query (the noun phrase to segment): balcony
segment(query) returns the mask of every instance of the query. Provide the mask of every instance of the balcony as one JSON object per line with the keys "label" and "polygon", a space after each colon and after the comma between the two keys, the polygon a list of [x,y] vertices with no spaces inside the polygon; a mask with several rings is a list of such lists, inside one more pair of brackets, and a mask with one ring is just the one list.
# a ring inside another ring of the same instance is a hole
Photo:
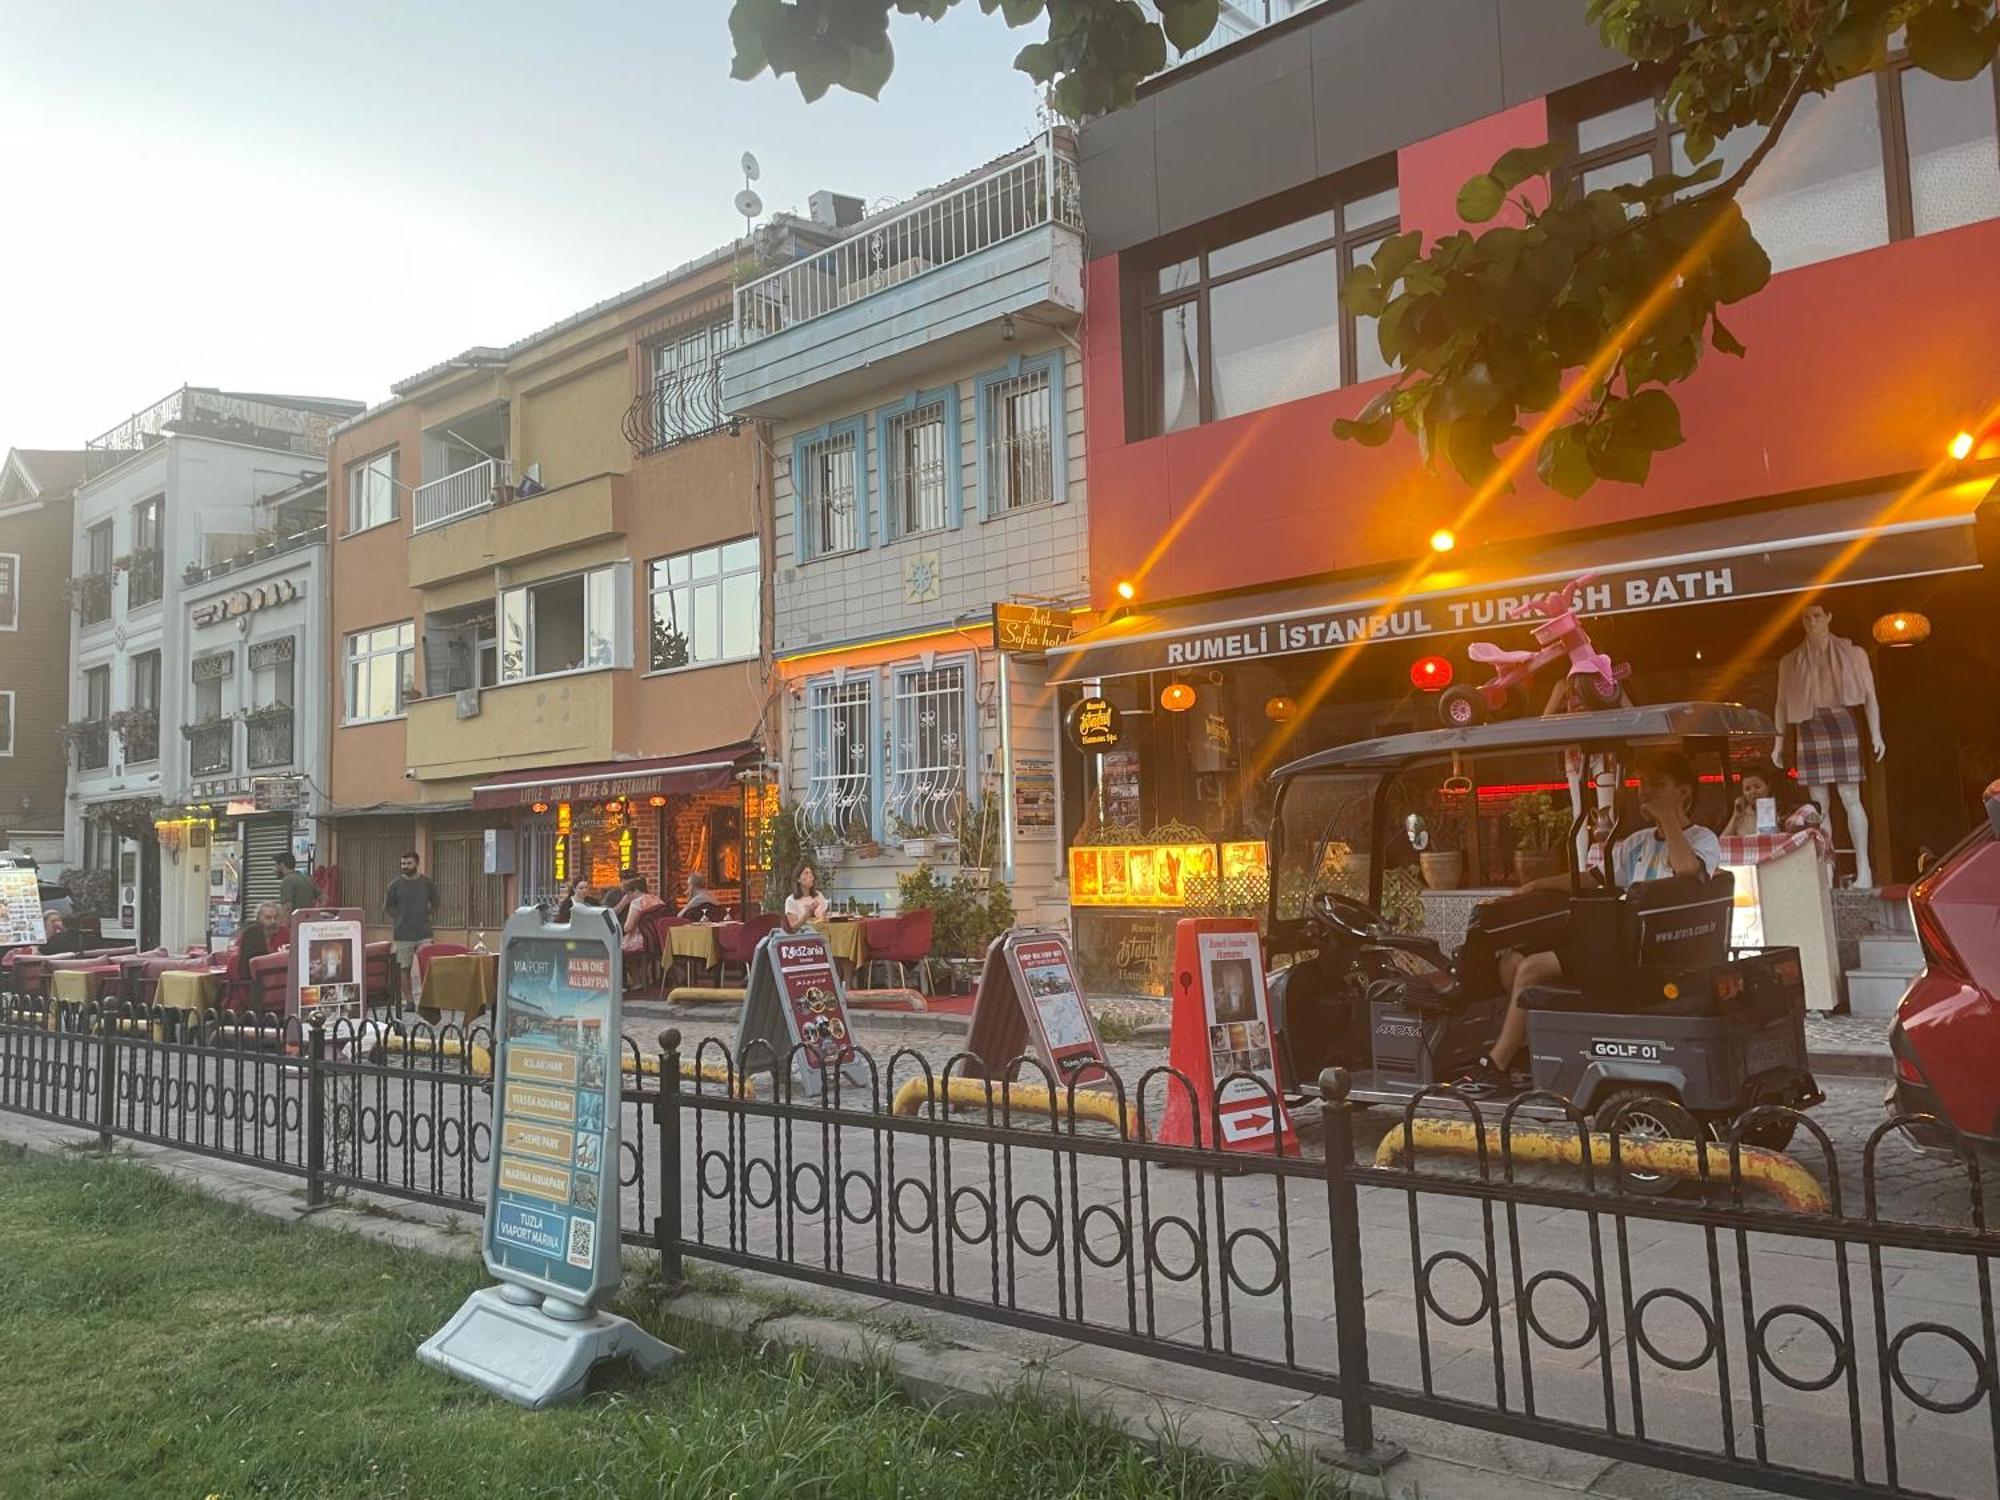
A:
{"label": "balcony", "polygon": [[1007,319],[1069,324],[1082,309],[1082,241],[1076,165],[1063,139],[1045,137],[1039,145],[896,214],[860,224],[847,239],[736,289],[737,347],[722,358],[722,406],[735,416],[796,416],[855,392],[914,382],[927,371],[1001,346]]}
{"label": "balcony", "polygon": [[499,487],[511,483],[511,466],[487,460],[417,487],[413,493],[413,530],[420,533],[489,509],[497,503]]}
{"label": "balcony", "polygon": [[246,716],[247,736],[247,767],[252,770],[283,768],[292,764],[294,757],[294,714],[290,707],[279,706],[256,710]]}
{"label": "balcony", "polygon": [[109,724],[103,720],[78,721],[64,727],[64,739],[74,754],[78,771],[99,771],[108,769],[110,763],[109,742]]}
{"label": "balcony", "polygon": [[309,398],[272,398],[185,386],[85,443],[85,475],[93,479],[175,434],[201,435],[311,457],[324,457],[332,426],[362,410],[361,403]]}
{"label": "balcony", "polygon": [[721,399],[719,364],[711,363],[662,375],[636,397],[623,418],[622,429],[636,456],[643,456],[726,429],[734,432],[740,425],[725,415]]}
{"label": "balcony", "polygon": [[585,543],[621,535],[614,475],[604,474],[547,490],[500,505],[469,512],[454,525],[417,533],[410,541],[408,572],[411,587],[426,588]]}
{"label": "balcony", "polygon": [[614,688],[623,673],[600,671],[547,677],[486,688],[475,694],[422,699],[408,705],[405,758],[412,775],[421,783],[490,774],[501,770],[611,759],[614,755]]}
{"label": "balcony", "polygon": [[190,774],[193,778],[206,778],[230,775],[234,768],[234,720],[223,719],[192,726],[184,726],[183,732],[188,741]]}

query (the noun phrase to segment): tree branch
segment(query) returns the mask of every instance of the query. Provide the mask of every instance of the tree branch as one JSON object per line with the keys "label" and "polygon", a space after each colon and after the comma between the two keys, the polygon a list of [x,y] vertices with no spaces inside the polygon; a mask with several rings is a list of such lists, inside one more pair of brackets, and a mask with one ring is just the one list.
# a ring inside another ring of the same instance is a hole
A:
{"label": "tree branch", "polygon": [[1765,136],[1733,173],[1708,192],[1700,195],[1701,199],[1735,195],[1774,148],[1808,89],[1808,84],[1816,77],[1823,58],[1823,50],[1816,46],[1801,64],[1798,73],[1768,128]]}

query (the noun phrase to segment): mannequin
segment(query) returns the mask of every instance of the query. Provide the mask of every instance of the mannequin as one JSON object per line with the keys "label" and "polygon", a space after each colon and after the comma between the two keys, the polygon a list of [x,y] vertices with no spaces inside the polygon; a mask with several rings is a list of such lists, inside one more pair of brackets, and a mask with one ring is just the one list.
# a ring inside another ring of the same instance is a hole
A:
{"label": "mannequin", "polygon": [[[1544,711],[1544,717],[1588,711],[1595,706],[1587,702],[1576,677],[1566,676],[1556,682]],[[1585,756],[1574,747],[1565,750],[1565,765],[1573,820],[1583,818],[1586,775]],[[1614,809],[1617,779],[1607,774],[1604,756],[1591,756],[1588,772],[1597,782],[1595,800],[1598,813],[1607,814]],[[1577,856],[1586,866],[1591,854],[1592,827],[1587,822],[1579,827],[1576,837]],[[1621,681],[1616,707],[1632,708],[1632,700]]]}
{"label": "mannequin", "polygon": [[1775,717],[1778,733],[1773,750],[1774,763],[1785,767],[1788,737],[1796,740],[1795,769],[1825,818],[1830,813],[1830,788],[1837,791],[1845,809],[1856,858],[1856,886],[1869,889],[1875,885],[1869,853],[1869,822],[1862,802],[1863,756],[1857,709],[1865,720],[1868,746],[1878,762],[1886,755],[1872,667],[1865,652],[1853,642],[1831,634],[1832,615],[1816,602],[1801,612],[1805,640],[1780,661]]}

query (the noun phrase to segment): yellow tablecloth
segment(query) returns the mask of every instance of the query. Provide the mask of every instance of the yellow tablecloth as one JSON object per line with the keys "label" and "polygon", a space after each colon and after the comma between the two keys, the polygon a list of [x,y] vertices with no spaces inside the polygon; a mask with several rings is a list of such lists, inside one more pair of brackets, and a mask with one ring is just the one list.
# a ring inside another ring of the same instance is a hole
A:
{"label": "yellow tablecloth", "polygon": [[492,1008],[497,981],[498,955],[440,955],[426,965],[419,1004],[423,1010],[455,1011],[466,1024]]}
{"label": "yellow tablecloth", "polygon": [[97,976],[81,970],[55,970],[52,975],[51,994],[56,1001],[84,1003],[93,999]]}
{"label": "yellow tablecloth", "polygon": [[865,934],[865,923],[860,920],[829,920],[808,925],[825,936],[830,955],[838,962],[843,962],[857,969],[867,961],[868,952]]}
{"label": "yellow tablecloth", "polygon": [[670,959],[692,959],[699,967],[712,968],[722,961],[716,924],[688,923],[667,928]]}
{"label": "yellow tablecloth", "polygon": [[168,971],[160,975],[156,995],[156,1004],[161,1008],[185,1011],[200,1016],[215,1008],[219,991],[219,976],[211,972],[192,970],[188,971]]}

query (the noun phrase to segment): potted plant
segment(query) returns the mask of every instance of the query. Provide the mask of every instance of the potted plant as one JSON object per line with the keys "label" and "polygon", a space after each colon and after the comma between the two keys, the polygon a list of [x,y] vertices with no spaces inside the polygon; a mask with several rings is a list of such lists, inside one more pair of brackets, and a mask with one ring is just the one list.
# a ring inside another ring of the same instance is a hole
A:
{"label": "potted plant", "polygon": [[1464,883],[1466,857],[1462,847],[1464,798],[1447,795],[1441,788],[1433,791],[1427,799],[1428,846],[1419,852],[1419,863],[1424,885],[1431,890],[1456,890]]}
{"label": "potted plant", "polygon": [[935,841],[927,829],[907,821],[897,813],[890,816],[891,832],[900,842],[905,857],[920,860],[931,858]]}
{"label": "potted plant", "polygon": [[1536,792],[1517,796],[1508,810],[1506,821],[1515,841],[1514,860],[1516,877],[1523,884],[1563,872],[1567,864],[1562,851],[1563,842],[1568,837],[1572,820],[1567,809],[1558,806],[1548,793]]}
{"label": "potted plant", "polygon": [[809,851],[813,863],[822,870],[832,869],[843,861],[848,846],[831,823],[800,816],[798,823],[799,842]]}
{"label": "potted plant", "polygon": [[999,845],[998,807],[990,797],[984,802],[961,800],[955,809],[954,837],[962,876],[982,889],[989,881],[993,857]]}

